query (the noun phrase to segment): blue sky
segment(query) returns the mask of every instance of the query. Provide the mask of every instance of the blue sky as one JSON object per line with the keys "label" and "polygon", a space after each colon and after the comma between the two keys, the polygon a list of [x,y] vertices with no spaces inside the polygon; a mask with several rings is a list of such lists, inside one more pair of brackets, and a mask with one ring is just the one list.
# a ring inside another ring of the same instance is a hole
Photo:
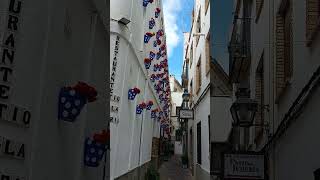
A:
{"label": "blue sky", "polygon": [[189,32],[191,27],[191,16],[193,8],[194,0],[163,0],[164,22],[165,23],[166,39],[168,51],[169,73],[174,75],[179,82],[181,82],[181,78],[183,58],[183,32]]}

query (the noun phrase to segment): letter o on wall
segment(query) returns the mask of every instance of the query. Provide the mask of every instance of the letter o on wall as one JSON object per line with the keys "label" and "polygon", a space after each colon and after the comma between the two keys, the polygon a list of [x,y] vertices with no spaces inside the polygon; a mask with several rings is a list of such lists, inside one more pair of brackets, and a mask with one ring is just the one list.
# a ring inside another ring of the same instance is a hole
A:
{"label": "letter o on wall", "polygon": [[24,111],[23,118],[24,119],[22,119],[24,124],[27,126],[29,126],[31,117],[31,115],[30,111]]}

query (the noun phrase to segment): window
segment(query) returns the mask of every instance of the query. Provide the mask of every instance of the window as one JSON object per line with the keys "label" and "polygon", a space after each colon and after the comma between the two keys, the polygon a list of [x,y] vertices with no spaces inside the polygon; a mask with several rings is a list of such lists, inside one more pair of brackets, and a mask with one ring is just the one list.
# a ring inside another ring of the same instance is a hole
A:
{"label": "window", "polygon": [[[211,57],[210,48],[210,34],[209,32],[206,39],[206,47],[205,51],[206,55],[206,75],[208,75],[210,71],[210,59],[211,61],[210,55]],[[208,31],[210,32],[210,30]]]}
{"label": "window", "polygon": [[[258,103],[258,108],[255,119],[255,124],[264,124],[264,67],[263,63],[264,59],[264,54],[262,54],[258,67],[256,71],[256,77],[255,82],[256,80],[255,94],[256,100]],[[260,143],[261,139],[263,135],[263,131],[262,127],[256,127],[255,130],[255,138],[254,140],[256,144]]]}
{"label": "window", "polygon": [[256,0],[256,22],[257,22],[259,18],[263,7],[264,1],[265,0]]}
{"label": "window", "polygon": [[200,55],[196,68],[196,94],[198,94],[200,90],[201,84],[201,57]]}
{"label": "window", "polygon": [[306,31],[307,45],[310,46],[318,31],[319,31],[320,21],[320,0],[306,0]]}
{"label": "window", "polygon": [[210,0],[205,0],[205,13],[206,15],[209,8]]}
{"label": "window", "polygon": [[193,43],[192,41],[190,48],[190,68],[191,68],[193,60]]}
{"label": "window", "polygon": [[280,9],[280,11],[277,15],[276,20],[276,97],[277,101],[289,83],[292,76],[293,67],[292,56],[292,6],[290,0],[283,0],[282,5]]}
{"label": "window", "polygon": [[[192,97],[193,93],[193,81],[191,78],[190,85],[190,97]],[[194,99],[190,98],[190,102],[192,105],[192,100]]]}
{"label": "window", "polygon": [[200,122],[198,123],[197,124],[197,163],[200,164],[202,163],[201,154],[202,154],[201,141],[201,122]]}
{"label": "window", "polygon": [[[196,25],[196,33],[201,33],[201,7],[199,10],[198,17]],[[199,40],[200,36],[198,34],[196,37],[196,44],[198,45]]]}

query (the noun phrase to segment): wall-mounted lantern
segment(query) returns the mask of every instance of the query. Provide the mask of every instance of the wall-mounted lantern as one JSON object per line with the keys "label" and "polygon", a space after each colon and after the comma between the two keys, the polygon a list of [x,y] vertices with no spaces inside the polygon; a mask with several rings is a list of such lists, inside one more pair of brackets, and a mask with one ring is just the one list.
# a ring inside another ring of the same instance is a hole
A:
{"label": "wall-mounted lantern", "polygon": [[239,88],[239,89],[236,94],[237,98],[237,99],[232,105],[230,109],[233,120],[233,126],[248,127],[252,126],[255,115],[257,111],[257,107],[258,105],[256,101],[251,99],[250,98],[250,93],[248,89],[246,88]]}

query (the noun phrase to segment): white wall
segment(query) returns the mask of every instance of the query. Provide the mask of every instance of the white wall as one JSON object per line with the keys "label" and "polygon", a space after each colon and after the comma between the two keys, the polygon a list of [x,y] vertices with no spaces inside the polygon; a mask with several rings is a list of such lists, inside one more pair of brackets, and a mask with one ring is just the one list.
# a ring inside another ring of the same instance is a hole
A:
{"label": "white wall", "polygon": [[[146,32],[155,32],[164,27],[160,22],[162,15],[158,18],[154,18],[156,22],[156,26],[150,31],[148,23],[151,17],[154,17],[154,11],[156,7],[161,7],[161,1],[155,1],[144,8],[141,1],[112,0],[110,6],[118,8],[111,8],[111,51],[113,50],[116,36],[121,36],[121,44],[118,70],[117,71],[117,81],[115,87],[115,94],[122,97],[121,101],[119,105],[120,111],[118,114],[120,120],[118,124],[113,122],[111,126],[111,179],[117,178],[142,165],[150,161],[151,159],[152,137],[160,137],[160,123],[151,118],[151,112],[146,110],[140,115],[136,115],[136,105],[149,100],[153,100],[154,104],[152,109],[164,106],[160,105],[158,99],[154,90],[153,83],[148,79],[152,72],[153,64],[151,66],[149,71],[146,70],[144,64],[144,58],[149,57],[149,50],[155,50],[153,44],[154,36],[147,45],[143,41],[143,37]],[[128,101],[128,90],[134,87],[138,87],[141,91],[136,97],[134,101]],[[120,19],[121,17],[125,17],[131,21],[126,27],[118,24],[116,20]],[[111,53],[111,59],[114,57]]]}
{"label": "white wall", "polygon": [[200,121],[201,123],[201,151],[202,149],[201,157],[202,163],[200,166],[205,172],[210,173],[210,169],[209,148],[209,126],[208,117],[210,114],[210,94],[208,91],[205,96],[203,100],[202,100],[194,111],[194,116],[195,116],[193,128],[194,144],[194,164],[197,164],[197,125]]}
{"label": "white wall", "polygon": [[[90,169],[84,166],[83,161],[84,139],[88,136],[105,129],[106,107],[106,96],[105,89],[108,58],[104,50],[109,47],[105,37],[105,27],[98,17],[97,24],[93,23],[95,15],[87,13],[94,8],[93,4],[87,1],[24,1],[20,18],[19,35],[16,41],[15,56],[13,70],[11,99],[5,103],[15,104],[31,111],[31,123],[29,128],[23,128],[7,122],[0,121],[0,136],[8,138],[25,144],[25,160],[16,160],[6,157],[0,157],[0,171],[13,175],[23,176],[27,179],[39,180],[46,179],[95,179],[102,178],[98,172],[102,172],[102,166]],[[74,85],[79,81],[84,81],[96,88],[98,92],[98,100],[85,106],[75,123],[69,123],[58,120],[57,116],[58,96],[61,87]],[[70,21],[66,21],[66,9],[68,9]],[[70,34],[63,32],[66,25]],[[5,27],[1,26],[1,31]]]}

